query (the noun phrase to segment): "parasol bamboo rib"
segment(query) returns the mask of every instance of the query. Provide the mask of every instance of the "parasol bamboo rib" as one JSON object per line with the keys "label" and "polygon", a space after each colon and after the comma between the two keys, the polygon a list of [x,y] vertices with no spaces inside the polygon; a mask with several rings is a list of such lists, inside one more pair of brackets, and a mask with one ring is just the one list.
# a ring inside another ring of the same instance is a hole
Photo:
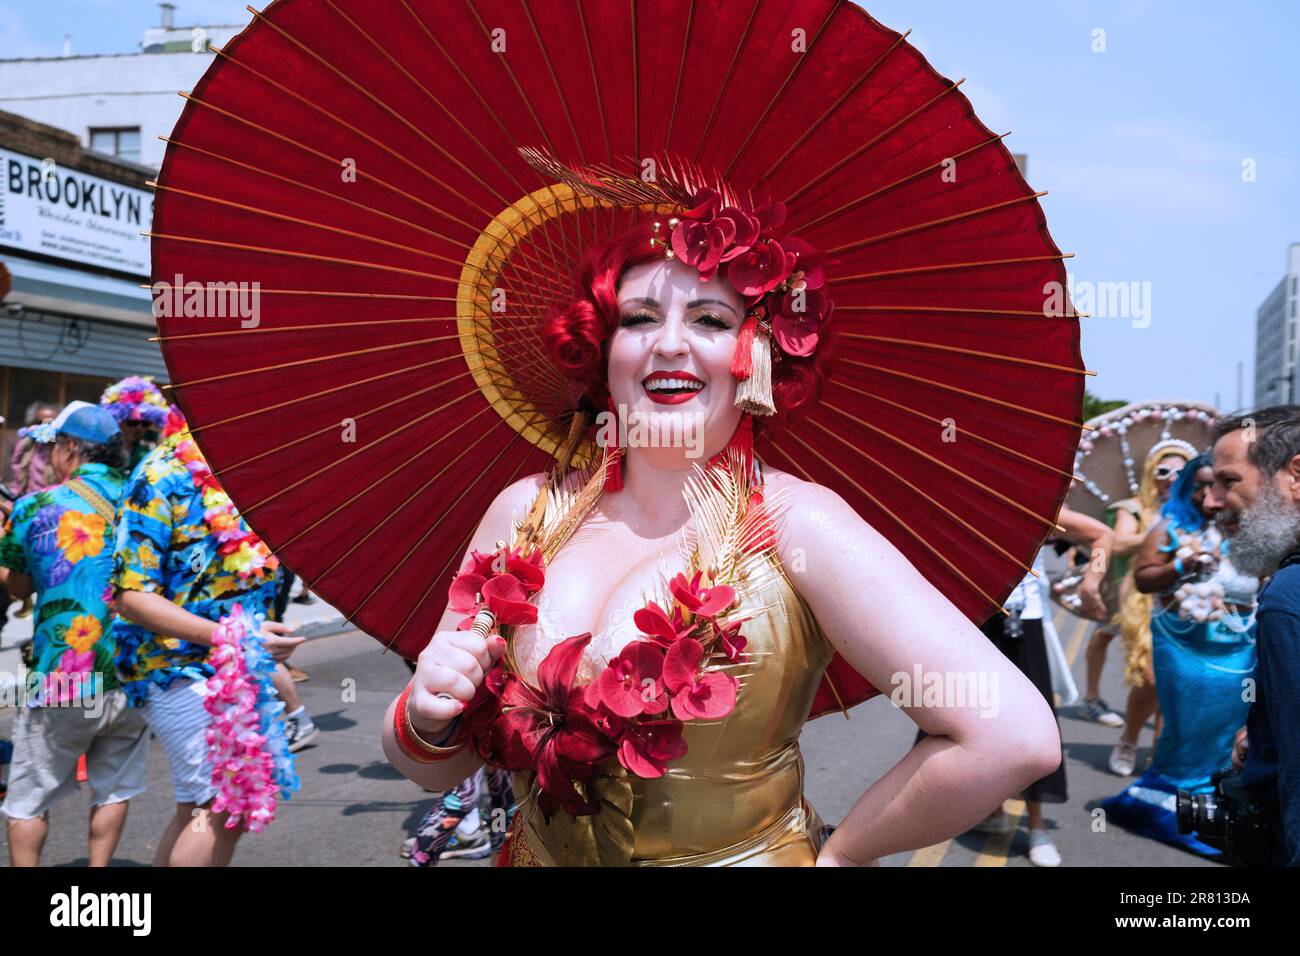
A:
{"label": "parasol bamboo rib", "polygon": [[[165,142],[200,153],[216,160],[229,163],[256,174],[265,176],[345,204],[349,206],[400,224],[455,246],[464,246],[464,242],[430,228],[420,223],[389,213],[370,205],[346,198],[316,186],[237,160],[233,158],[165,137],[158,137]],[[495,249],[487,253],[487,258],[497,267],[506,262]],[[512,207],[527,221],[536,225],[541,221],[534,220],[532,212],[525,213]],[[550,289],[558,289],[557,285],[543,277],[541,284]],[[371,175],[370,180],[381,186],[388,185]]]}
{"label": "parasol bamboo rib", "polygon": [[459,280],[449,276],[392,266],[365,260],[346,259],[339,257],[326,256],[292,250],[253,246],[240,243],[142,231],[141,235],[148,237],[188,242],[215,247],[318,261],[364,268],[368,268],[457,284]]}
{"label": "parasol bamboo rib", "polygon": [[[429,448],[421,448],[377,479],[356,498],[351,500],[342,502],[307,526],[295,533],[280,545],[282,549],[287,548],[303,535],[308,533],[343,510],[352,506],[358,500],[377,488],[394,475],[412,465],[422,456],[428,453]],[[485,407],[466,418],[447,434],[452,434],[471,422],[488,409]],[[418,491],[397,505],[396,510],[400,510],[413,500]]]}
{"label": "parasol bamboo rib", "polygon": [[843,337],[948,352],[1014,364],[1048,369],[1075,375],[1089,376],[1096,375],[1095,371],[1001,354],[968,349],[955,346],[947,346],[936,343],[859,333],[846,333],[841,333]]}
{"label": "parasol bamboo rib", "polygon": [[152,188],[181,194],[198,200],[241,210],[257,216],[293,223],[373,243],[437,260],[455,267],[462,267],[465,260],[450,257],[422,248],[379,238],[375,236],[314,220],[294,216],[214,196],[152,182],[147,182]]}
{"label": "parasol bamboo rib", "polygon": [[[487,102],[478,88],[468,77],[454,57],[450,56],[444,46],[429,29],[427,24],[415,14],[406,0],[399,0],[407,12],[442,56],[443,62],[451,67],[460,78],[465,87],[473,94],[485,111],[493,120],[499,129],[508,139],[513,137]],[[494,161],[501,165],[499,160],[473,133],[469,132],[483,151],[493,156]],[[521,180],[511,172],[509,174],[523,194],[530,192],[523,185]],[[559,200],[554,191],[548,184],[547,189],[551,197],[552,204],[558,205]],[[555,252],[553,240],[548,236],[545,241],[553,257]],[[530,216],[526,217],[532,221]]]}
{"label": "parasol bamboo rib", "polygon": [[262,325],[255,328],[242,328],[149,337],[148,341],[157,342],[219,337],[237,334],[263,334],[306,331],[325,332],[352,328],[374,326],[392,326],[408,324],[448,321],[455,321],[458,316],[423,316],[400,319],[378,319],[331,323],[279,326],[268,326]]}
{"label": "parasol bamboo rib", "polygon": [[640,139],[639,80],[638,70],[639,64],[637,34],[636,30],[637,24],[636,0],[628,0],[630,7],[629,25],[631,34],[631,95],[633,119],[632,126],[634,145],[634,154],[641,156]]}
{"label": "parasol bamboo rib", "polygon": [[1057,261],[1073,257],[1074,253],[1060,253],[1050,255],[988,260],[980,260],[957,263],[938,263],[877,272],[827,278],[827,284],[837,284],[850,282],[929,272],[941,272],[990,266],[1012,265],[1032,262]]}
{"label": "parasol bamboo rib", "polygon": [[[286,493],[329,472],[360,454],[398,434],[408,430],[436,413],[437,409],[427,411],[400,425],[386,433],[362,445],[340,458],[336,459],[291,483],[281,487],[273,493],[240,510],[246,515],[277,499]],[[532,425],[541,420],[540,416],[526,423]],[[436,447],[441,438],[427,447]],[[487,411],[492,406],[485,406],[480,411]],[[509,429],[514,434],[519,434],[513,429]],[[497,421],[490,419],[494,426]]]}
{"label": "parasol bamboo rib", "polygon": [[964,77],[950,84],[933,97],[896,121],[862,146],[847,154],[830,167],[807,182],[789,198],[788,203],[793,204],[803,195],[831,175],[868,151],[900,127],[907,123],[949,94],[957,91],[965,81]]}
{"label": "parasol bamboo rib", "polygon": [[[332,422],[327,425],[259,453],[251,455],[224,467],[220,473],[214,472],[215,477],[221,478],[240,468],[271,455],[284,451],[328,433],[337,433],[340,426],[336,423]],[[442,387],[448,383],[440,381],[397,398],[371,409],[347,416],[357,422],[390,408]],[[473,391],[468,391],[455,398],[441,404],[433,411],[442,411],[475,394]],[[428,447],[435,447],[444,438],[441,436]],[[449,381],[453,381],[461,375],[469,375],[468,371],[452,377]],[[484,406],[484,411],[491,406]]]}
{"label": "parasol bamboo rib", "polygon": [[[426,532],[407,553],[384,577],[366,596],[362,604],[357,606],[353,613],[354,615],[359,612],[364,603],[366,602],[378,592],[387,581],[405,562],[409,558],[411,553],[427,538],[429,531]],[[369,538],[370,534],[367,534],[362,540],[362,542],[357,542],[335,561],[320,575],[315,579],[317,583],[322,580],[353,553],[360,545],[364,541]],[[443,512],[439,517],[430,530],[437,527],[447,516],[473,485],[473,483],[466,483],[465,490]],[[480,476],[486,472],[486,468],[495,465],[496,461],[512,446],[513,439],[503,443],[501,448],[491,462],[480,472]],[[514,480],[514,477],[522,467],[526,459],[521,459],[515,466],[511,476],[507,482],[507,484]],[[381,527],[395,516],[399,512],[393,511],[384,518],[375,528]],[[416,494],[422,491],[432,483],[432,478],[417,490]],[[447,470],[454,461],[439,471],[438,476]],[[418,602],[411,612],[412,617],[419,605]],[[469,450],[467,448],[456,460],[463,456]],[[436,585],[436,580],[430,584],[430,589]],[[407,503],[414,500],[414,495],[409,498]],[[514,433],[514,438],[518,438],[518,433]],[[419,601],[423,601],[424,597],[423,594]],[[410,617],[406,618],[409,622]],[[424,593],[427,595],[428,591]]]}
{"label": "parasol bamboo rib", "polygon": [[991,315],[996,317],[1011,316],[1021,316],[1042,319],[1077,319],[1089,316],[1085,313],[1074,313],[1059,316],[1047,315],[1040,310],[996,309],[965,307],[947,307],[916,305],[837,305],[836,311],[873,311],[910,313],[911,312],[923,312],[975,314]]}
{"label": "parasol bamboo rib", "polygon": [[992,136],[949,157],[945,157],[922,169],[878,188],[801,224],[800,231],[807,232],[825,220],[844,213],[858,205],[865,204],[885,193],[934,171],[942,166],[947,159],[957,160],[999,141],[1008,136],[1009,132]]}
{"label": "parasol bamboo rib", "polygon": [[[257,11],[253,11],[255,17],[301,51],[319,63],[328,71],[371,101],[384,112],[405,126],[420,139],[478,184],[486,192],[494,196],[502,208],[511,205],[511,201],[460,159],[434,140],[417,125],[320,54],[296,38],[287,30]],[[236,62],[255,75],[296,99],[319,110],[368,140],[377,144],[377,140],[311,101],[241,62],[228,57],[231,62]],[[495,214],[468,197],[463,189],[456,191],[431,174],[424,173],[438,185],[450,191],[478,209],[489,222]]]}
{"label": "parasol bamboo rib", "polygon": [[474,133],[470,128],[460,121],[459,117],[392,56],[387,49],[336,5],[335,0],[327,0],[331,7],[359,33],[383,56],[431,101],[441,109],[444,115],[453,122],[464,135],[478,146],[481,152],[491,160],[501,172],[512,179],[520,193],[528,193],[524,185]]}
{"label": "parasol bamboo rib", "polygon": [[[317,103],[281,84],[240,60],[223,54],[227,62],[238,66],[267,84],[331,120],[342,128],[369,143],[428,180],[448,194],[465,198],[464,193],[453,189],[447,184],[411,159]],[[470,202],[484,218],[490,220],[493,214],[475,202]],[[469,228],[473,228],[470,224],[448,214],[449,218]],[[502,199],[502,206],[509,205],[508,201]]]}
{"label": "parasol bamboo rib", "polygon": [[[1076,477],[1070,473],[967,429],[961,429],[963,434],[1007,454],[1066,478]],[[942,429],[946,427],[943,420],[934,418],[900,403],[860,388],[840,382],[838,387],[847,389],[920,418]]]}
{"label": "parasol bamboo rib", "polygon": [[345,383],[304,396],[298,397],[222,419],[203,425],[189,425],[191,434],[294,405],[304,401],[351,389],[361,385],[407,373],[444,361],[444,357],[396,369],[353,382]]}
{"label": "parasol bamboo rib", "polygon": [[[400,570],[425,540],[436,531],[441,523],[470,491],[476,483],[466,483],[462,491],[447,507],[437,521],[433,523],[394,565],[356,607],[354,613],[359,613],[397,571]],[[518,432],[512,432],[511,439],[502,443],[501,447],[494,458],[479,473],[484,475],[514,444],[519,437]],[[437,582],[433,581],[413,610],[417,610]],[[516,466],[516,473],[523,464],[522,459]],[[469,452],[468,446],[461,454]]]}
{"label": "parasol bamboo rib", "polygon": [[901,228],[829,249],[826,254],[840,254],[859,249],[868,245],[923,231],[930,228],[958,221],[996,210],[1035,201],[1049,193],[1042,191],[958,213],[949,216]]}
{"label": "parasol bamboo rib", "polygon": [[984,394],[949,385],[909,373],[852,359],[844,358],[840,360],[870,370],[893,375],[990,403],[1072,428],[1093,429],[1089,426],[1031,408],[994,398]]}
{"label": "parasol bamboo rib", "polygon": [[817,131],[832,114],[840,108],[847,99],[860,89],[887,57],[893,53],[912,31],[910,28],[895,39],[857,78],[834,103],[829,106],[792,144],[755,182],[760,183],[767,181],[780,166],[803,145],[805,141]]}
{"label": "parasol bamboo rib", "polygon": [[612,145],[609,138],[608,125],[603,120],[605,113],[602,94],[598,80],[594,60],[594,54],[591,47],[590,33],[587,26],[581,0],[574,0],[574,5],[577,13],[580,30],[584,42],[593,91],[595,93],[598,115],[603,119],[599,126],[604,140],[606,156],[609,161],[613,161]]}
{"label": "parasol bamboo rib", "polygon": [[[986,493],[1035,521],[1055,530],[1064,531],[1055,521],[1043,517],[1027,507],[947,463],[923,451],[889,432],[853,415],[845,410],[833,405],[824,406],[857,424],[858,424],[886,438],[900,447],[942,468],[968,484]],[[844,443],[849,444],[821,423],[810,419],[811,424]]]}
{"label": "parasol bamboo rib", "polygon": [[748,40],[762,0],[755,0],[754,6],[744,29],[740,34],[723,82],[717,93],[708,119],[705,124],[695,148],[693,158],[695,162],[699,163],[704,144],[711,133],[718,111],[731,83],[741,52]]}
{"label": "parasol bamboo rib", "polygon": [[[938,509],[973,535],[981,542],[1020,569],[1038,577],[1031,567],[1022,560],[1015,557],[981,531],[900,474],[891,471],[876,458],[864,449],[857,447],[853,443],[821,426],[826,431],[853,452],[865,458],[882,471],[890,474],[934,507]],[[837,407],[830,407],[846,417],[853,418],[848,413]]]}
{"label": "parasol bamboo rib", "polygon": [[665,145],[671,145],[676,116],[679,108],[681,91],[685,68],[687,53],[690,47],[690,39],[693,31],[695,8],[695,0],[690,0],[687,13],[686,27],[684,33],[682,49],[679,59],[677,75],[667,130],[664,140]]}
{"label": "parasol bamboo rib", "polygon": [[[403,348],[413,344],[421,344],[420,340],[415,342],[400,343],[343,353],[338,353],[253,369],[234,372],[186,383],[167,384],[159,387],[172,390],[195,386],[229,378],[238,378],[269,371],[277,371],[283,368],[307,365],[320,361],[353,356],[359,354]],[[434,365],[463,358],[465,354],[492,353],[489,349],[473,348],[462,350],[446,356],[442,356],[423,365]],[[459,336],[439,336],[424,341],[443,341]],[[489,360],[493,364],[505,367],[505,363],[499,360]],[[527,401],[520,393],[517,398],[526,405]],[[497,383],[501,387],[505,383]]]}
{"label": "parasol bamboo rib", "polygon": [[750,124],[750,130],[742,144],[735,151],[732,159],[722,173],[722,179],[729,179],[737,161],[744,155],[754,137],[766,122],[772,111],[780,101],[789,85],[797,75],[811,52],[840,8],[840,3],[834,3],[831,7],[808,45],[798,56],[793,67],[787,74],[757,120]]}
{"label": "parasol bamboo rib", "polygon": [[[827,466],[839,474],[856,489],[882,513],[889,517],[910,536],[925,548],[937,559],[1000,612],[1005,613],[1000,602],[995,600],[965,575],[959,568],[904,522],[859,483],[836,465],[818,453],[792,431],[788,436],[808,449]],[[773,448],[789,465],[788,470],[801,472],[807,480],[816,482],[804,468],[790,456],[779,449]]]}
{"label": "parasol bamboo rib", "polygon": [[[179,94],[188,101],[210,109],[233,120],[323,159],[336,169],[340,167],[342,161],[275,131],[183,92]],[[366,177],[370,181],[404,197],[450,222],[464,227],[474,235],[478,235],[478,228],[457,216],[361,170],[357,170],[357,175]],[[307,103],[363,138],[367,139],[380,149],[427,178],[432,178],[425,170],[412,164],[410,160],[344,123],[322,109],[309,102]],[[237,64],[250,72],[256,73],[240,61],[228,57],[228,62]],[[533,221],[531,216],[520,213],[521,217]],[[558,199],[552,194],[552,200],[558,204]],[[510,229],[513,235],[513,225]]]}

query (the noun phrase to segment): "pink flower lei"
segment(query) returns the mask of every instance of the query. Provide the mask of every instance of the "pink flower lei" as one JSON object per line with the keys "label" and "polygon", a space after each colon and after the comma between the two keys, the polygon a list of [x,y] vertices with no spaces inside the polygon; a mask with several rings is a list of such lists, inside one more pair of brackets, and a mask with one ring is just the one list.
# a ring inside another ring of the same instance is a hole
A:
{"label": "pink flower lei", "polygon": [[[689,577],[679,572],[668,584],[671,597],[668,609],[650,601],[632,618],[644,639],[631,641],[588,686],[575,686],[577,670],[591,633],[570,637],[553,647],[538,668],[538,687],[527,685],[502,657],[492,668],[463,714],[464,732],[477,752],[486,762],[510,771],[537,773],[540,809],[549,817],[559,808],[575,816],[597,812],[598,806],[584,796],[578,785],[594,776],[597,766],[612,758],[640,778],[660,778],[670,762],[688,752],[682,733],[685,720],[719,720],[734,710],[739,684],[733,676],[713,669],[714,664],[741,661],[746,641],[738,631],[744,620],[719,621],[736,602],[736,591],[728,585],[706,586],[702,570]],[[470,629],[478,612],[486,606],[495,614],[497,625],[515,626],[537,622],[537,607],[528,601],[542,588],[545,576],[540,548],[527,555],[513,547],[490,553],[473,552],[449,589],[450,607],[466,614],[458,628]]]}
{"label": "pink flower lei", "polygon": [[286,797],[300,788],[281,715],[285,706],[276,695],[270,678],[275,666],[259,637],[257,619],[250,617],[240,604],[235,604],[229,615],[222,618],[213,638],[209,662],[216,673],[208,679],[204,707],[214,718],[206,733],[213,784],[218,790],[212,806],[214,812],[230,814],[225,824],[227,830],[242,827],[256,833],[275,820],[278,795]]}

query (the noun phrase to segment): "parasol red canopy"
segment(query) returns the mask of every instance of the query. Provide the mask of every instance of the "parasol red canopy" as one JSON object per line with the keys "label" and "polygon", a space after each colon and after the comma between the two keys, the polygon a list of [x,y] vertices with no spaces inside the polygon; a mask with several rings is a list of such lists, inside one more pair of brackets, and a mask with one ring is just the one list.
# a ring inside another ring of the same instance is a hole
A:
{"label": "parasol red canopy", "polygon": [[[755,450],[776,467],[836,489],[966,614],[979,621],[997,610],[1049,530],[1069,483],[1084,386],[1076,318],[1044,307],[1066,276],[1037,200],[1001,140],[978,120],[956,84],[938,75],[912,46],[853,4],[827,0],[629,0],[538,4],[529,0],[277,0],[225,48],[192,93],[170,140],[157,188],[152,253],[161,342],[176,396],[208,461],[250,524],[314,590],[380,641],[413,658],[443,615],[449,582],[486,507],[506,484],[547,467],[577,404],[573,386],[543,357],[538,324],[571,294],[570,274],[580,250],[648,216],[610,208],[543,178],[518,152],[535,146],[563,161],[636,171],[631,158],[663,153],[714,171],[739,191],[788,203],[785,229],[831,255],[839,361],[820,405],[794,429],[764,429]],[[813,714],[862,699],[871,688],[837,658]]]}

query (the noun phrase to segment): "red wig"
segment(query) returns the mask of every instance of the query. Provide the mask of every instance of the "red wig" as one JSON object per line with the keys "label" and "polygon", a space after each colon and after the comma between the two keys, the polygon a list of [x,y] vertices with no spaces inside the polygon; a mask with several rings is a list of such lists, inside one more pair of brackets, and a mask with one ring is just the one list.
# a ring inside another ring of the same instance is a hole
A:
{"label": "red wig", "polygon": [[[582,258],[576,280],[575,301],[555,314],[543,325],[542,340],[552,362],[585,390],[596,408],[604,409],[609,397],[607,376],[609,339],[619,325],[618,286],[625,270],[634,265],[664,258],[663,247],[649,245],[655,229],[648,220],[607,243],[590,248]],[[781,355],[773,342],[772,392],[776,408],[772,421],[786,424],[817,403],[833,367],[835,322],[828,322],[820,332],[818,346],[811,357]],[[762,416],[753,416],[756,433],[766,421]],[[713,281],[726,281],[724,271]],[[759,300],[755,299],[746,302],[747,307]]]}

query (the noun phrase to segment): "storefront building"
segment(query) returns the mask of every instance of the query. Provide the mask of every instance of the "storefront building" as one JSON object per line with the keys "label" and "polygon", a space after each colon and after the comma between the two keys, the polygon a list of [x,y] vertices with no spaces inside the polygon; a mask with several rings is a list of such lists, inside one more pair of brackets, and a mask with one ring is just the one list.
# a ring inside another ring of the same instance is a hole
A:
{"label": "storefront building", "polygon": [[107,384],[130,374],[153,375],[160,384],[167,374],[157,344],[148,340],[155,333],[148,284],[150,244],[140,233],[151,229],[153,194],[145,184],[154,175],[150,168],[84,150],[77,136],[13,114],[0,112],[0,293],[0,413],[6,417],[0,433],[0,462],[5,464],[30,406],[40,401],[60,406],[75,399],[96,401]]}

